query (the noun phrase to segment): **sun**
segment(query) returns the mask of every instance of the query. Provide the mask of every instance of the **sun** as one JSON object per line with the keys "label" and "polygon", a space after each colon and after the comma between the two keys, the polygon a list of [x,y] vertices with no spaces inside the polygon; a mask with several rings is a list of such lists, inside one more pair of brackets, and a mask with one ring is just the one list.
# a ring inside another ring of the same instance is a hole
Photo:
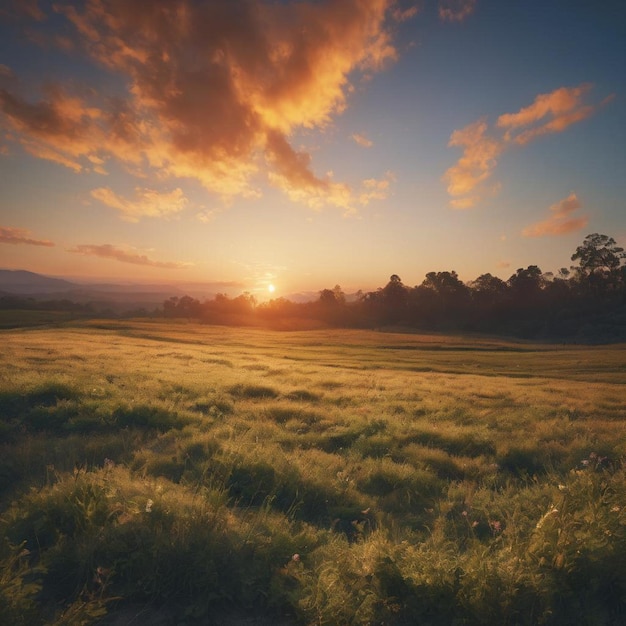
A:
{"label": "sun", "polygon": [[270,293],[274,293],[276,288],[275,287],[273,284],[269,284],[268,286],[268,290]]}

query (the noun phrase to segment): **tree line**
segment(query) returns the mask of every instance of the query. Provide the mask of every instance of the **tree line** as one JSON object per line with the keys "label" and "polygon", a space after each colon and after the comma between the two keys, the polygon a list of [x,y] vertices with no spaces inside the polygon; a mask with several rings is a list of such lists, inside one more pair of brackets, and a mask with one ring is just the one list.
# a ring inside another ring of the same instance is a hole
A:
{"label": "tree line", "polygon": [[219,294],[213,299],[202,302],[188,296],[166,300],[163,306],[163,315],[170,318],[179,317],[196,318],[209,323],[242,324],[265,322],[270,324],[280,320],[299,320],[334,326],[359,328],[404,327],[427,331],[485,332],[531,338],[570,339],[589,341],[626,341],[626,254],[612,237],[595,233],[587,236],[571,257],[574,265],[560,270],[557,275],[545,273],[536,265],[520,268],[505,281],[486,272],[469,283],[462,282],[455,271],[428,272],[420,285],[406,286],[397,274],[392,275],[386,285],[374,291],[359,294],[355,300],[349,301],[340,286],[321,290],[317,301],[297,303],[281,298],[258,304],[254,297],[247,293],[234,298]]}

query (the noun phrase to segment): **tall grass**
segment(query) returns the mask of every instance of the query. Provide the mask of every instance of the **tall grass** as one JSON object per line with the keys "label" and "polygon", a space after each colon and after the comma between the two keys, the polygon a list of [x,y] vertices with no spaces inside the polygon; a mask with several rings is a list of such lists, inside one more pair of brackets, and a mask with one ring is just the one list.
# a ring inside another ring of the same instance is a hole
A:
{"label": "tall grass", "polygon": [[180,324],[83,322],[56,329],[2,330],[3,351],[0,355],[0,533],[0,622],[10,624],[117,624],[134,610],[171,624],[229,623],[242,614],[281,624],[620,624],[626,621],[626,479],[623,461],[626,450],[625,346],[584,347],[505,342],[486,339],[344,331],[277,332]]}

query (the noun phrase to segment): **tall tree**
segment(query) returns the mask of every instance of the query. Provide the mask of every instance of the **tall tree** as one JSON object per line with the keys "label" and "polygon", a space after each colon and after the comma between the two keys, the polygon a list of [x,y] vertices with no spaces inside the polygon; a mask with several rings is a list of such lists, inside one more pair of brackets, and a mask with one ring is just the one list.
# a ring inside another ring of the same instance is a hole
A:
{"label": "tall tree", "polygon": [[626,258],[625,250],[618,246],[613,238],[602,234],[594,233],[587,236],[571,257],[571,261],[578,261],[578,267],[573,267],[576,277],[583,286],[589,288],[595,295],[604,291],[613,291],[619,287],[623,278],[623,273],[620,269]]}
{"label": "tall tree", "polygon": [[541,291],[545,284],[545,280],[541,269],[535,265],[531,265],[526,268],[519,268],[514,275],[509,278],[507,282],[516,297],[525,298],[531,298],[537,296]]}

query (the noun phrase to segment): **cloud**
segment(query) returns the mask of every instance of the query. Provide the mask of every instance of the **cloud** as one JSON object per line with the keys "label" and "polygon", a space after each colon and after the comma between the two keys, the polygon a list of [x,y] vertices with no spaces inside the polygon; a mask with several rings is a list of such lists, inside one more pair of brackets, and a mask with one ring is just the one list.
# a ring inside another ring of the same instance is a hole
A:
{"label": "cloud", "polygon": [[[142,136],[146,134],[145,124],[124,105],[117,101],[111,101],[109,110],[105,110],[90,101],[96,97],[94,93],[70,94],[59,86],[51,85],[45,88],[45,98],[34,105],[5,89],[0,89],[0,110],[4,115],[9,130],[16,134],[25,150],[34,156],[61,164],[77,172],[95,170],[105,173],[101,165],[110,154],[128,165],[139,166],[142,162]],[[94,159],[100,163],[93,168]]]}
{"label": "cloud", "polygon": [[308,154],[276,146],[298,129],[323,129],[347,107],[347,99],[357,78],[385,68],[398,57],[392,38],[394,21],[407,20],[417,12],[415,8],[400,10],[394,0],[343,0],[339,2],[213,2],[193,3],[182,0],[156,0],[142,3],[113,0],[91,0],[86,3],[55,3],[55,12],[70,22],[74,48],[122,79],[128,87],[121,97],[102,97],[93,89],[74,94],[59,85],[47,89],[35,104],[12,91],[0,91],[0,109],[4,114],[4,123],[31,154],[79,171],[105,172],[104,162],[110,158],[122,163],[129,171],[165,177],[193,179],[225,199],[238,195],[258,197],[257,174],[263,173],[292,197],[313,206],[354,204],[359,194],[347,185],[315,177]]}
{"label": "cloud", "polygon": [[444,21],[462,21],[474,12],[478,0],[439,0],[439,18]]}
{"label": "cloud", "polygon": [[200,222],[204,223],[208,223],[212,222],[215,218],[219,211],[215,209],[207,209],[196,213],[196,217]]}
{"label": "cloud", "polygon": [[149,266],[164,269],[182,269],[190,266],[192,264],[179,262],[162,262],[153,260],[144,255],[118,248],[110,244],[104,244],[100,245],[79,245],[67,251],[87,256],[95,256],[103,258],[113,259],[122,262],[136,265]]}
{"label": "cloud", "polygon": [[343,209],[346,214],[355,214],[357,205],[366,206],[371,200],[387,198],[388,188],[395,178],[389,171],[382,180],[370,179],[362,181],[360,190],[351,190],[347,184],[334,182],[330,173],[323,178],[315,177],[310,168],[310,155],[305,152],[296,152],[281,133],[276,132],[270,135],[267,142],[267,158],[273,167],[268,176],[270,183],[284,192],[295,202],[303,203],[315,210],[319,210],[328,205]]}
{"label": "cloud", "polygon": [[[532,105],[526,107],[515,113],[501,115],[497,121],[497,126],[506,129],[505,138],[506,142],[513,141],[519,145],[524,145],[538,136],[551,133],[562,132],[570,126],[591,116],[604,104],[609,101],[611,97],[596,105],[583,104],[583,98],[592,88],[592,84],[583,84],[574,88],[561,88],[547,94],[541,94],[536,97]],[[518,134],[514,134],[514,130],[537,124],[533,127],[521,130]]]}
{"label": "cloud", "polygon": [[408,20],[414,17],[419,11],[418,5],[414,5],[405,9],[398,7],[393,8],[392,13],[393,19],[399,22],[403,22]]}
{"label": "cloud", "polygon": [[8,227],[0,227],[0,243],[13,244],[22,244],[39,246],[52,247],[56,244],[48,240],[42,240],[34,239],[30,237],[31,234],[29,230],[20,228]]}
{"label": "cloud", "polygon": [[[485,192],[477,194],[472,192],[490,177],[497,164],[497,158],[503,150],[503,145],[500,139],[487,135],[488,125],[486,119],[480,119],[462,129],[453,131],[448,146],[463,147],[463,154],[457,164],[448,169],[442,178],[447,185],[447,192],[456,199],[451,201],[452,208],[471,208],[481,200]],[[455,196],[466,196],[460,199]]]}
{"label": "cloud", "polygon": [[569,196],[552,205],[549,210],[553,213],[548,218],[525,228],[522,232],[524,237],[558,236],[567,234],[581,230],[587,226],[588,220],[587,216],[577,217],[570,217],[570,215],[581,208],[581,204],[575,193],[571,193]]}
{"label": "cloud", "polygon": [[182,211],[187,206],[188,201],[181,189],[177,188],[170,192],[161,193],[154,190],[136,187],[135,192],[135,198],[131,201],[117,194],[107,187],[102,187],[91,190],[91,196],[108,206],[121,212],[124,220],[137,223],[141,217],[169,217]]}
{"label": "cloud", "polygon": [[354,133],[351,137],[356,143],[362,147],[366,148],[370,148],[374,145],[372,141],[365,136],[364,134]]}
{"label": "cloud", "polygon": [[583,100],[593,87],[589,83],[572,88],[563,87],[546,94],[541,94],[536,97],[532,104],[514,113],[503,114],[498,117],[495,127],[490,128],[486,118],[482,118],[451,134],[448,146],[463,148],[463,153],[458,162],[444,173],[442,180],[447,186],[447,191],[452,198],[449,203],[452,208],[463,209],[472,208],[478,204],[487,196],[495,194],[499,189],[499,183],[486,184],[496,167],[502,153],[516,146],[523,146],[543,135],[562,132],[570,126],[591,116],[614,97],[608,97],[596,104],[585,104]]}
{"label": "cloud", "polygon": [[374,178],[363,180],[361,190],[359,194],[359,201],[361,205],[366,205],[372,200],[383,200],[387,198],[389,193],[391,184],[396,180],[395,175],[391,172],[386,172],[384,179],[376,179]]}

